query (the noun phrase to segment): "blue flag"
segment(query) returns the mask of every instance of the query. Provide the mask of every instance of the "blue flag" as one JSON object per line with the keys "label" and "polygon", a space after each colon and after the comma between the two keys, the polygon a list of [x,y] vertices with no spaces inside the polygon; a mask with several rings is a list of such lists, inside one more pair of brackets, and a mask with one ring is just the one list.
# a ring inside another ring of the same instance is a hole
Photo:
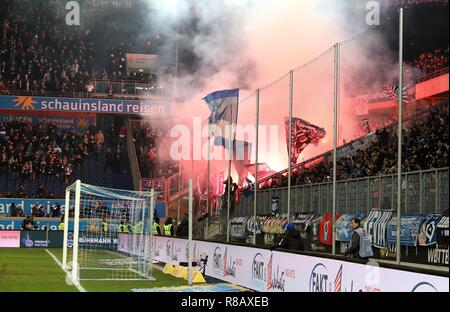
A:
{"label": "blue flag", "polygon": [[217,124],[221,120],[230,122],[236,125],[237,121],[238,109],[239,89],[232,89],[230,90],[217,91],[209,94],[203,99],[207,104],[211,112],[209,119],[210,124]]}

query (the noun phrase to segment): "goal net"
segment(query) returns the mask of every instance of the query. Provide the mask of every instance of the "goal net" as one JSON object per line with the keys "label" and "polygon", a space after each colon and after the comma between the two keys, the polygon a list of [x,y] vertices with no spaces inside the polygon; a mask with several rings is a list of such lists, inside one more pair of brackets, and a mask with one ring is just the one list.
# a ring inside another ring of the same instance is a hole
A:
{"label": "goal net", "polygon": [[[64,226],[63,266],[72,282],[76,284],[83,280],[154,280],[152,273],[152,249],[153,233],[152,229],[155,204],[157,194],[153,190],[149,192],[139,192],[107,188],[85,184],[78,181],[66,188]],[[120,248],[119,241],[123,241],[127,248]]]}

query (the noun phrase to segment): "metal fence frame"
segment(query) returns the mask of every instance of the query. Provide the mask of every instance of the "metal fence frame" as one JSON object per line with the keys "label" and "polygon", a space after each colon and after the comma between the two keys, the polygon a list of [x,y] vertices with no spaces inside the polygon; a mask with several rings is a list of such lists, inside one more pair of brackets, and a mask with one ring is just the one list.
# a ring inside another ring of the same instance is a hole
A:
{"label": "metal fence frame", "polygon": [[[368,213],[373,209],[397,209],[396,195],[397,191],[397,174],[386,175],[369,177],[339,181],[337,181],[336,198],[336,212],[341,215],[362,212]],[[437,169],[409,172],[402,174],[402,214],[421,213],[441,213],[449,207],[449,167]],[[291,186],[291,212],[316,212],[320,214],[331,212],[332,206],[332,182]],[[270,213],[271,207],[271,199],[279,196],[279,203],[280,213],[287,213],[287,187],[282,188],[264,189],[258,191],[257,208],[257,214],[262,215]],[[241,196],[240,202],[237,206],[232,217],[253,215],[253,202],[254,196]]]}

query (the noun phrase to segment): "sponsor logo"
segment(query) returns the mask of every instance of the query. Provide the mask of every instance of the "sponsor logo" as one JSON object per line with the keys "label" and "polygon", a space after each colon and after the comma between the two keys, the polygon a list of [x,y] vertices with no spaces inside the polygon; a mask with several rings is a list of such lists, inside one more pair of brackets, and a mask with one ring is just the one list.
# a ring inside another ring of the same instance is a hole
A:
{"label": "sponsor logo", "polygon": [[236,267],[238,266],[242,266],[242,259],[233,259],[230,255],[229,259],[228,256],[227,247],[224,254],[224,259],[223,264],[224,262],[223,276],[225,277],[227,276],[236,277]]}
{"label": "sponsor logo", "polygon": [[260,290],[264,290],[265,286],[266,287],[265,283],[267,274],[263,257],[261,253],[257,253],[254,257],[253,259],[252,266],[252,280],[253,284],[259,288]]}
{"label": "sponsor logo", "polygon": [[334,284],[332,284],[327,268],[323,263],[319,263],[314,266],[310,276],[309,289],[310,292],[342,292],[342,288],[343,265],[341,265],[334,279]]}
{"label": "sponsor logo", "polygon": [[412,292],[438,292],[438,291],[433,285],[428,282],[421,282],[417,284],[416,284],[411,291]]}
{"label": "sponsor logo", "polygon": [[[273,289],[280,290],[284,292],[285,290],[285,284],[286,276],[284,271],[280,272],[278,264],[274,275],[273,273],[274,273],[272,269],[272,263],[273,255],[271,255],[269,262],[267,272],[268,270],[267,277],[267,290]],[[295,271],[291,270],[289,270],[294,272],[294,277],[295,275]]]}
{"label": "sponsor logo", "polygon": [[79,243],[84,244],[90,244],[109,245],[116,245],[118,244],[118,240],[117,238],[103,237],[79,237]]}
{"label": "sponsor logo", "polygon": [[86,128],[90,126],[88,125],[90,125],[88,120],[84,118],[80,118],[78,121],[78,126],[81,128]]}
{"label": "sponsor logo", "polygon": [[17,107],[20,108],[22,110],[34,110],[34,106],[37,102],[32,99],[34,98],[27,96],[19,96],[14,99],[16,109]]}
{"label": "sponsor logo", "polygon": [[326,267],[326,266],[321,263],[319,263],[314,266],[310,276],[309,289],[310,292],[329,292],[331,287],[331,283],[329,282],[329,278],[328,271]]}
{"label": "sponsor logo", "polygon": [[28,234],[27,236],[23,241],[24,245],[29,248],[32,247],[33,247],[33,241],[30,239],[29,238]]}

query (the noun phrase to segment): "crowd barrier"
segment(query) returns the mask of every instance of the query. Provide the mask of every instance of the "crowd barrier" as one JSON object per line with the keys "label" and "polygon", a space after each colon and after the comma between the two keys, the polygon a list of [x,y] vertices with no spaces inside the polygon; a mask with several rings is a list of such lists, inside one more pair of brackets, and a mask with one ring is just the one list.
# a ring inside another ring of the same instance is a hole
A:
{"label": "crowd barrier", "polygon": [[[341,259],[326,258],[272,250],[211,242],[193,240],[193,259],[197,261],[206,260],[205,275],[254,290],[268,292],[371,292],[413,292],[426,291],[449,292],[448,272],[445,276],[440,276],[378,266],[376,263],[367,265]],[[188,241],[185,239],[156,236],[153,241],[154,247],[154,259],[164,263],[173,263],[188,262]],[[118,251],[129,253],[132,247],[127,244],[127,234],[119,234],[118,241]]]}

